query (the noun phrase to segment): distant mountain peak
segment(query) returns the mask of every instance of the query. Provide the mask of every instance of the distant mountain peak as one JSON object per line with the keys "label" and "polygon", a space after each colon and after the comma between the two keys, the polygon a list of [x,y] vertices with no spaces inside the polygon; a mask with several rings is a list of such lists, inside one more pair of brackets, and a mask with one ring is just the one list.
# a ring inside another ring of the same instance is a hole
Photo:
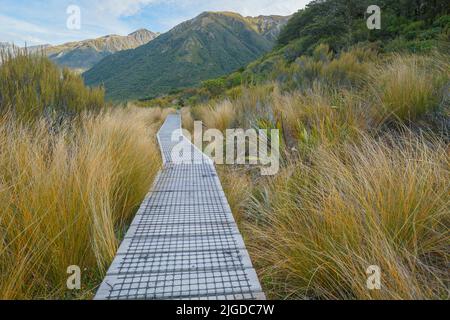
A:
{"label": "distant mountain peak", "polygon": [[198,85],[201,81],[217,77],[238,69],[255,60],[272,49],[281,25],[287,23],[287,18],[275,16],[253,18],[230,12],[215,12],[207,11],[190,20],[184,22],[176,26],[168,32],[161,35],[149,43],[136,49],[117,53],[104,59],[84,74],[84,79],[88,85],[104,84],[109,98],[119,100],[136,99],[170,92],[171,90]]}
{"label": "distant mountain peak", "polygon": [[[212,18],[212,19],[221,17],[238,20],[244,23],[251,28],[256,32],[262,35],[271,41],[276,41],[276,39],[281,30],[282,27],[286,25],[291,16],[271,15],[260,15],[255,17],[249,16],[244,16],[240,14],[235,12],[223,11],[205,11],[195,18],[189,21],[195,22],[196,21],[202,21],[205,19]],[[210,20],[206,23],[212,23],[214,20]]]}
{"label": "distant mountain peak", "polygon": [[144,28],[141,28],[129,34],[128,37],[131,37],[139,41],[144,44],[149,42],[148,39],[150,39],[152,40],[159,36],[161,34],[153,32]]}
{"label": "distant mountain peak", "polygon": [[99,38],[67,43],[61,45],[45,48],[46,52],[50,58],[59,65],[83,71],[89,69],[105,57],[114,53],[125,50],[133,49],[146,44],[156,38],[160,34],[144,29],[140,29],[126,36],[122,36],[113,34],[104,36]]}
{"label": "distant mountain peak", "polygon": [[129,34],[128,36],[132,36],[138,34],[155,34],[153,35],[159,34],[154,32],[153,32],[145,28],[140,28],[142,29],[139,29]]}

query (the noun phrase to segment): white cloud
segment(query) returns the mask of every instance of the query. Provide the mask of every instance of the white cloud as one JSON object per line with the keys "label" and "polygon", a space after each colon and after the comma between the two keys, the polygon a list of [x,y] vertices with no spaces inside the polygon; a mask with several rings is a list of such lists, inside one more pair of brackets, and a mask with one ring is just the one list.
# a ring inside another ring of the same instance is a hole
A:
{"label": "white cloud", "polygon": [[[87,28],[100,28],[106,33],[127,34],[135,30],[136,26],[130,27],[130,25],[124,22],[123,18],[133,17],[143,11],[158,10],[163,6],[166,8],[166,14],[157,17],[155,21],[148,21],[146,25],[142,25],[138,27],[147,27],[154,22],[166,30],[155,30],[158,31],[165,31],[184,21],[194,17],[204,11],[234,11],[246,16],[269,15],[273,14],[284,15],[289,15],[295,12],[311,0],[81,0],[80,3],[82,9],[83,23]],[[167,14],[167,9],[173,8],[173,14]]]}
{"label": "white cloud", "polygon": [[[95,9],[99,14],[109,14],[116,18],[133,16],[142,10],[145,6],[156,3],[161,2],[158,0],[98,0],[94,3]],[[93,3],[92,1],[87,1],[86,4],[88,6]]]}
{"label": "white cloud", "polygon": [[64,36],[62,34],[54,31],[48,28],[15,18],[2,15],[0,15],[0,36],[4,41],[8,42],[12,42],[19,46],[28,45],[34,45],[47,43],[44,38],[60,36]]}
{"label": "white cloud", "polygon": [[84,31],[80,34],[65,28],[58,27],[47,25],[41,25],[16,18],[0,14],[0,42],[7,42],[14,43],[19,46],[47,44],[49,43],[56,44],[63,42],[77,40],[80,35],[82,39],[97,37],[98,35],[87,30]]}
{"label": "white cloud", "polygon": [[[2,0],[2,12],[0,16],[0,41],[5,41],[41,43],[58,43],[91,38],[113,33],[124,35],[143,27],[162,32],[169,30],[177,24],[194,17],[204,11],[234,11],[246,16],[270,15],[272,14],[289,15],[304,7],[310,0],[61,0],[37,0],[29,6],[25,6],[20,2],[12,0]],[[66,8],[69,4],[77,4],[81,7],[82,21],[81,30],[76,33],[65,28]]]}
{"label": "white cloud", "polygon": [[0,14],[0,30],[4,30],[11,29],[16,31],[17,32],[30,32],[47,33],[51,33],[49,32],[51,31],[46,28],[41,27],[35,24],[29,23],[29,22],[14,18],[3,15]]}
{"label": "white cloud", "polygon": [[311,0],[284,0],[280,1],[276,0],[252,0],[238,1],[234,0],[232,1],[218,1],[224,3],[221,5],[227,8],[229,7],[231,11],[236,11],[244,15],[252,16],[263,15],[289,15],[295,12],[301,8],[307,3]]}
{"label": "white cloud", "polygon": [[202,10],[219,11],[234,11],[246,15],[254,16],[259,15],[269,15],[273,14],[284,15],[288,15],[294,13],[312,0],[96,0],[85,0],[83,2],[86,8],[93,7],[98,14],[106,14],[116,18],[133,16],[148,6],[165,4],[173,7],[196,8],[202,8]]}

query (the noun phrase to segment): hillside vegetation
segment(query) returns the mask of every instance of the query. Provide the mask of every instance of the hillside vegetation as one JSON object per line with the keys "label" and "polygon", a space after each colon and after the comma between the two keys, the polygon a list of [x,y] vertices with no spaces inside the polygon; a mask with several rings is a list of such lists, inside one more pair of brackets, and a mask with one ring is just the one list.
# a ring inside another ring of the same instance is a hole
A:
{"label": "hillside vegetation", "polygon": [[[270,298],[285,299],[449,299],[449,264],[450,178],[449,173],[450,57],[445,49],[448,45],[448,26],[442,23],[449,20],[445,10],[426,11],[406,16],[404,25],[397,34],[390,34],[379,46],[376,39],[363,39],[342,44],[339,31],[313,39],[307,46],[302,46],[309,32],[317,33],[325,19],[340,21],[343,15],[335,6],[342,2],[330,0],[314,2],[294,16],[280,36],[279,47],[241,72],[241,84],[231,84],[235,74],[205,83],[203,103],[191,103],[199,97],[192,98],[183,110],[185,128],[192,129],[194,120],[202,120],[206,127],[221,129],[234,128],[279,129],[281,133],[282,168],[277,176],[260,177],[258,168],[249,166],[221,167],[221,176],[227,195],[266,293]],[[380,266],[382,290],[368,290],[366,272],[370,266]],[[402,28],[410,24],[421,25],[415,35],[405,41],[407,34]],[[422,47],[423,41],[428,43],[425,50],[416,51],[417,46]],[[419,1],[424,9],[432,1]],[[429,41],[420,38],[427,33],[431,35]],[[393,2],[382,2],[394,10]]]}
{"label": "hillside vegetation", "polygon": [[[282,92],[278,83],[250,88],[239,88],[240,96],[191,108],[191,116],[185,116],[185,128],[193,128],[189,118],[201,120],[209,128],[279,128],[282,138],[282,169],[275,177],[261,178],[257,167],[223,167],[221,176],[229,199],[266,292],[273,299],[448,299],[449,219],[449,114],[449,57],[440,55],[427,57],[396,55],[386,60],[363,60],[340,72],[327,74],[326,81],[318,77],[308,89]],[[366,286],[366,269],[374,264],[382,269],[382,290],[369,291]],[[362,86],[348,89],[339,85],[342,76],[359,78]],[[349,51],[342,59],[356,59],[361,52]],[[330,61],[340,66],[340,57]],[[373,73],[381,76],[374,80]]]}
{"label": "hillside vegetation", "polygon": [[[265,83],[268,79],[285,82],[291,85],[301,86],[302,77],[296,76],[298,69],[302,68],[303,56],[312,56],[316,47],[325,43],[335,55],[353,46],[365,47],[380,53],[398,52],[409,53],[425,53],[437,49],[447,53],[450,49],[448,42],[450,35],[450,9],[447,1],[409,1],[381,0],[376,2],[353,0],[346,1],[335,0],[313,1],[304,9],[296,13],[281,32],[276,50],[253,62],[241,73],[242,81],[247,84]],[[381,30],[367,30],[366,21],[369,15],[365,13],[369,6],[375,4],[380,5],[382,22]]]}
{"label": "hillside vegetation", "polygon": [[221,76],[244,66],[272,49],[274,42],[274,35],[280,30],[280,25],[286,22],[286,18],[280,17],[271,17],[255,19],[251,18],[245,18],[235,13],[217,13],[207,12],[189,21],[183,23],[146,45],[133,50],[121,52],[108,57],[84,74],[85,81],[89,85],[105,85],[107,97],[116,100],[126,100],[147,98],[170,92],[175,89],[185,88],[197,85],[203,80]]}
{"label": "hillside vegetation", "polygon": [[[304,53],[311,53],[317,43],[327,43],[335,52],[343,48],[353,44],[367,41],[374,42],[380,41],[380,45],[388,49],[410,48],[418,50],[432,47],[436,40],[440,35],[442,28],[448,27],[448,17],[449,3],[444,0],[420,0],[416,1],[408,0],[379,0],[375,1],[363,0],[350,0],[346,1],[332,0],[325,1],[312,1],[309,5],[294,16],[278,38],[278,44],[282,46],[289,44]],[[369,5],[378,5],[381,10],[381,30],[367,30],[366,21],[370,14],[366,12]],[[390,44],[389,40],[396,40]]]}
{"label": "hillside vegetation", "polygon": [[[213,79],[204,80],[199,87],[180,90],[169,95],[161,96],[156,99],[144,100],[141,104],[145,106],[190,106],[223,96],[233,96],[238,92],[241,85],[247,86],[260,85],[272,80],[280,84],[282,90],[299,90],[310,87],[309,82],[325,70],[314,69],[316,64],[333,56],[343,54],[350,48],[355,47],[368,50],[376,54],[405,53],[426,54],[436,50],[447,54],[450,50],[449,42],[450,32],[450,8],[447,1],[407,1],[381,0],[377,2],[352,0],[348,1],[330,0],[326,1],[313,1],[304,9],[293,15],[281,32],[275,49],[233,73]],[[368,30],[366,23],[368,5],[378,4],[381,8],[382,30]],[[343,72],[361,58],[355,60],[341,59],[339,67],[335,61],[326,67],[336,73]],[[326,45],[331,51],[324,56],[319,56],[315,49],[321,45]],[[353,79],[339,79],[349,86],[357,84]]]}
{"label": "hillside vegetation", "polygon": [[146,44],[156,38],[159,34],[153,32],[145,29],[141,29],[132,33],[127,36],[111,35],[95,39],[66,43],[62,45],[45,47],[43,50],[45,53],[53,62],[62,67],[67,67],[80,72],[88,70],[104,58],[116,52],[133,49]]}

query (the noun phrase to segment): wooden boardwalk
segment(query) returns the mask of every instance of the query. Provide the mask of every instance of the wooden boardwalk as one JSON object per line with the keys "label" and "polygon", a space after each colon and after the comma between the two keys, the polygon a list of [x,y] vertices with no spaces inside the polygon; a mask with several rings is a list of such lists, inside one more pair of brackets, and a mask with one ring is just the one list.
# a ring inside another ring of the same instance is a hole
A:
{"label": "wooden boardwalk", "polygon": [[[158,134],[164,166],[157,178],[152,189],[139,210],[95,298],[101,300],[157,299],[184,300],[238,300],[265,299],[258,279],[234,219],[212,161],[190,143],[180,132],[181,120],[180,115],[169,115]],[[189,157],[184,156],[183,163],[179,163],[174,157],[174,146],[181,146],[192,151]]]}

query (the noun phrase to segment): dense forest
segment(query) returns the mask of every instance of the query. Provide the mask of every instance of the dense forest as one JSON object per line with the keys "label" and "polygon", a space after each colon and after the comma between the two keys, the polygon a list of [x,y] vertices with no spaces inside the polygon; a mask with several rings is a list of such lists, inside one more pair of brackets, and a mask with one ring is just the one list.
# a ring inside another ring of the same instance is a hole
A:
{"label": "dense forest", "polygon": [[[280,35],[278,43],[281,47],[295,40],[301,40],[305,52],[310,51],[317,42],[327,43],[336,51],[353,44],[364,41],[391,40],[400,36],[407,40],[415,39],[424,41],[435,38],[440,33],[441,28],[448,27],[450,20],[448,16],[450,5],[447,0],[399,0],[380,0],[376,2],[365,0],[330,0],[326,1],[320,0],[314,0],[304,10],[300,10],[289,22]],[[377,5],[381,8],[382,20],[382,26],[380,30],[367,30],[366,20],[370,14],[366,10],[371,5]]]}

